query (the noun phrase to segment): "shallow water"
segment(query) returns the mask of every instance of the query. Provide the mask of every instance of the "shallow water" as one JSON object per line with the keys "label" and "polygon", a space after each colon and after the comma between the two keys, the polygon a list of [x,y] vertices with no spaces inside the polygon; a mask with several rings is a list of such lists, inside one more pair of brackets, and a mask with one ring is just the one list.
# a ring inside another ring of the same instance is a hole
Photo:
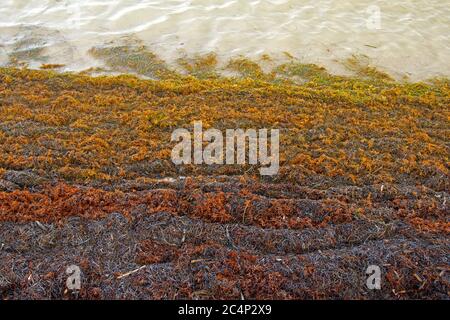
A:
{"label": "shallow water", "polygon": [[81,70],[94,66],[101,66],[102,62],[91,57],[88,52],[91,47],[124,41],[141,41],[151,50],[170,63],[180,56],[216,52],[222,60],[241,55],[255,59],[267,53],[276,60],[284,60],[287,52],[302,62],[321,64],[334,73],[347,73],[341,62],[352,55],[367,56],[371,64],[398,78],[406,76],[413,80],[450,75],[450,0],[400,0],[396,1],[350,0],[346,1],[330,0],[221,0],[217,1],[197,0],[43,0],[39,1],[17,0],[2,0],[0,7],[0,65],[8,64],[13,59],[28,62],[30,67],[38,67],[44,63],[60,63],[66,65],[65,70]]}

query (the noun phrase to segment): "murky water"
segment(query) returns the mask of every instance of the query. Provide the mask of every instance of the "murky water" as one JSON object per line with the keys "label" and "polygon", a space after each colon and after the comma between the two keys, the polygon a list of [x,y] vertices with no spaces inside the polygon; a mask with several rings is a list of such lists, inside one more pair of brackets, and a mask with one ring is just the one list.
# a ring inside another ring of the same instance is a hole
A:
{"label": "murky water", "polygon": [[80,70],[103,64],[88,54],[90,47],[128,40],[141,41],[153,51],[170,63],[180,56],[206,53],[213,51],[223,60],[240,55],[256,59],[264,53],[282,61],[285,51],[304,62],[321,64],[334,73],[345,73],[340,61],[354,54],[367,56],[372,64],[398,78],[406,75],[413,80],[450,75],[450,0],[408,0],[386,1],[362,0],[190,0],[0,0],[0,65],[10,63],[11,59],[28,62],[31,67],[38,67],[43,63],[60,63],[66,65],[66,70]]}

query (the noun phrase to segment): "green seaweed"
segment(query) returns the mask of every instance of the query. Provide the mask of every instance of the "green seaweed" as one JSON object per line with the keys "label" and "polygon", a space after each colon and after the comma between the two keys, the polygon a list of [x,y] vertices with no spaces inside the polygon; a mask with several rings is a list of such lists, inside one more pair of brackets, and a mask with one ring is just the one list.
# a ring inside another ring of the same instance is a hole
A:
{"label": "green seaweed", "polygon": [[375,81],[393,81],[393,78],[386,73],[372,66],[370,66],[368,57],[361,55],[353,55],[345,60],[344,59],[343,65],[349,70],[355,72],[357,76],[374,80]]}
{"label": "green seaweed", "polygon": [[123,46],[105,47],[94,47],[89,51],[92,56],[103,59],[108,67],[110,67],[113,71],[126,72],[132,72],[152,78],[157,79],[163,79],[175,77],[175,72],[169,69],[166,63],[155,54],[149,50],[144,46],[136,46],[138,47],[123,45]]}
{"label": "green seaweed", "polygon": [[218,61],[216,53],[210,53],[205,55],[198,55],[192,58],[187,57],[179,58],[177,61],[178,63],[188,74],[200,79],[218,78],[219,74],[217,69],[218,67]]}

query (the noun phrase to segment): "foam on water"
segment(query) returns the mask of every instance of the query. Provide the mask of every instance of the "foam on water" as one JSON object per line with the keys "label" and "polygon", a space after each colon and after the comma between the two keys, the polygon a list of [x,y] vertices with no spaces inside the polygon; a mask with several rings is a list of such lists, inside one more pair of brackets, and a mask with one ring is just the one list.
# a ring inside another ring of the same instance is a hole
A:
{"label": "foam on water", "polygon": [[[262,54],[268,54],[277,59],[282,59],[284,52],[288,52],[303,62],[321,64],[334,73],[343,73],[344,69],[339,62],[354,54],[367,56],[372,64],[396,77],[408,76],[413,80],[450,75],[450,44],[449,37],[450,15],[450,4],[448,0],[406,0],[390,1],[356,0],[341,1],[335,0],[221,0],[217,1],[199,0],[44,0],[39,1],[17,0],[3,0],[0,9],[0,64],[5,65],[14,57],[19,60],[26,60],[32,68],[44,63],[64,63],[67,70],[80,70],[103,64],[88,54],[90,48],[127,39],[139,41],[170,63],[183,55],[201,54],[213,51],[223,60],[240,55],[256,59]],[[371,22],[378,7],[380,11],[380,26],[375,28]]]}

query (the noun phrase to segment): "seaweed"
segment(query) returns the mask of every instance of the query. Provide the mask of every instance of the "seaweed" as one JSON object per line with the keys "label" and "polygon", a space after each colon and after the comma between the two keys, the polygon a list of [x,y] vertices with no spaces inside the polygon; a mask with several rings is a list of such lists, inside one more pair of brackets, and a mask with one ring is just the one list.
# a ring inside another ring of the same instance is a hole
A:
{"label": "seaweed", "polygon": [[110,67],[113,71],[128,72],[133,72],[156,79],[162,79],[170,77],[174,75],[174,72],[170,70],[163,60],[158,57],[152,52],[142,45],[134,47],[132,46],[123,45],[124,46],[96,47],[91,48],[89,52],[94,57],[103,59],[108,67]]}
{"label": "seaweed", "polygon": [[[148,80],[129,75],[91,77],[83,74],[59,73],[52,70],[0,68],[0,297],[7,299],[39,298],[72,299],[388,299],[448,299],[449,197],[449,119],[450,93],[448,80],[440,79],[419,83],[397,82],[376,71],[357,65],[358,78],[332,75],[322,68],[293,60],[267,73],[252,60],[235,59],[228,66],[241,76],[221,77],[214,54],[180,61],[187,74],[177,74],[145,48],[121,48],[95,52],[105,57],[110,68],[143,74],[160,80]],[[274,177],[260,177],[253,166],[175,166],[170,158],[172,148],[171,133],[176,128],[192,129],[192,122],[202,120],[204,128],[230,129],[239,128],[277,128],[281,131],[280,172]],[[74,295],[65,286],[65,268],[75,262],[83,271],[82,290]],[[372,292],[365,287],[365,268],[373,263],[383,268],[383,287]]]}

